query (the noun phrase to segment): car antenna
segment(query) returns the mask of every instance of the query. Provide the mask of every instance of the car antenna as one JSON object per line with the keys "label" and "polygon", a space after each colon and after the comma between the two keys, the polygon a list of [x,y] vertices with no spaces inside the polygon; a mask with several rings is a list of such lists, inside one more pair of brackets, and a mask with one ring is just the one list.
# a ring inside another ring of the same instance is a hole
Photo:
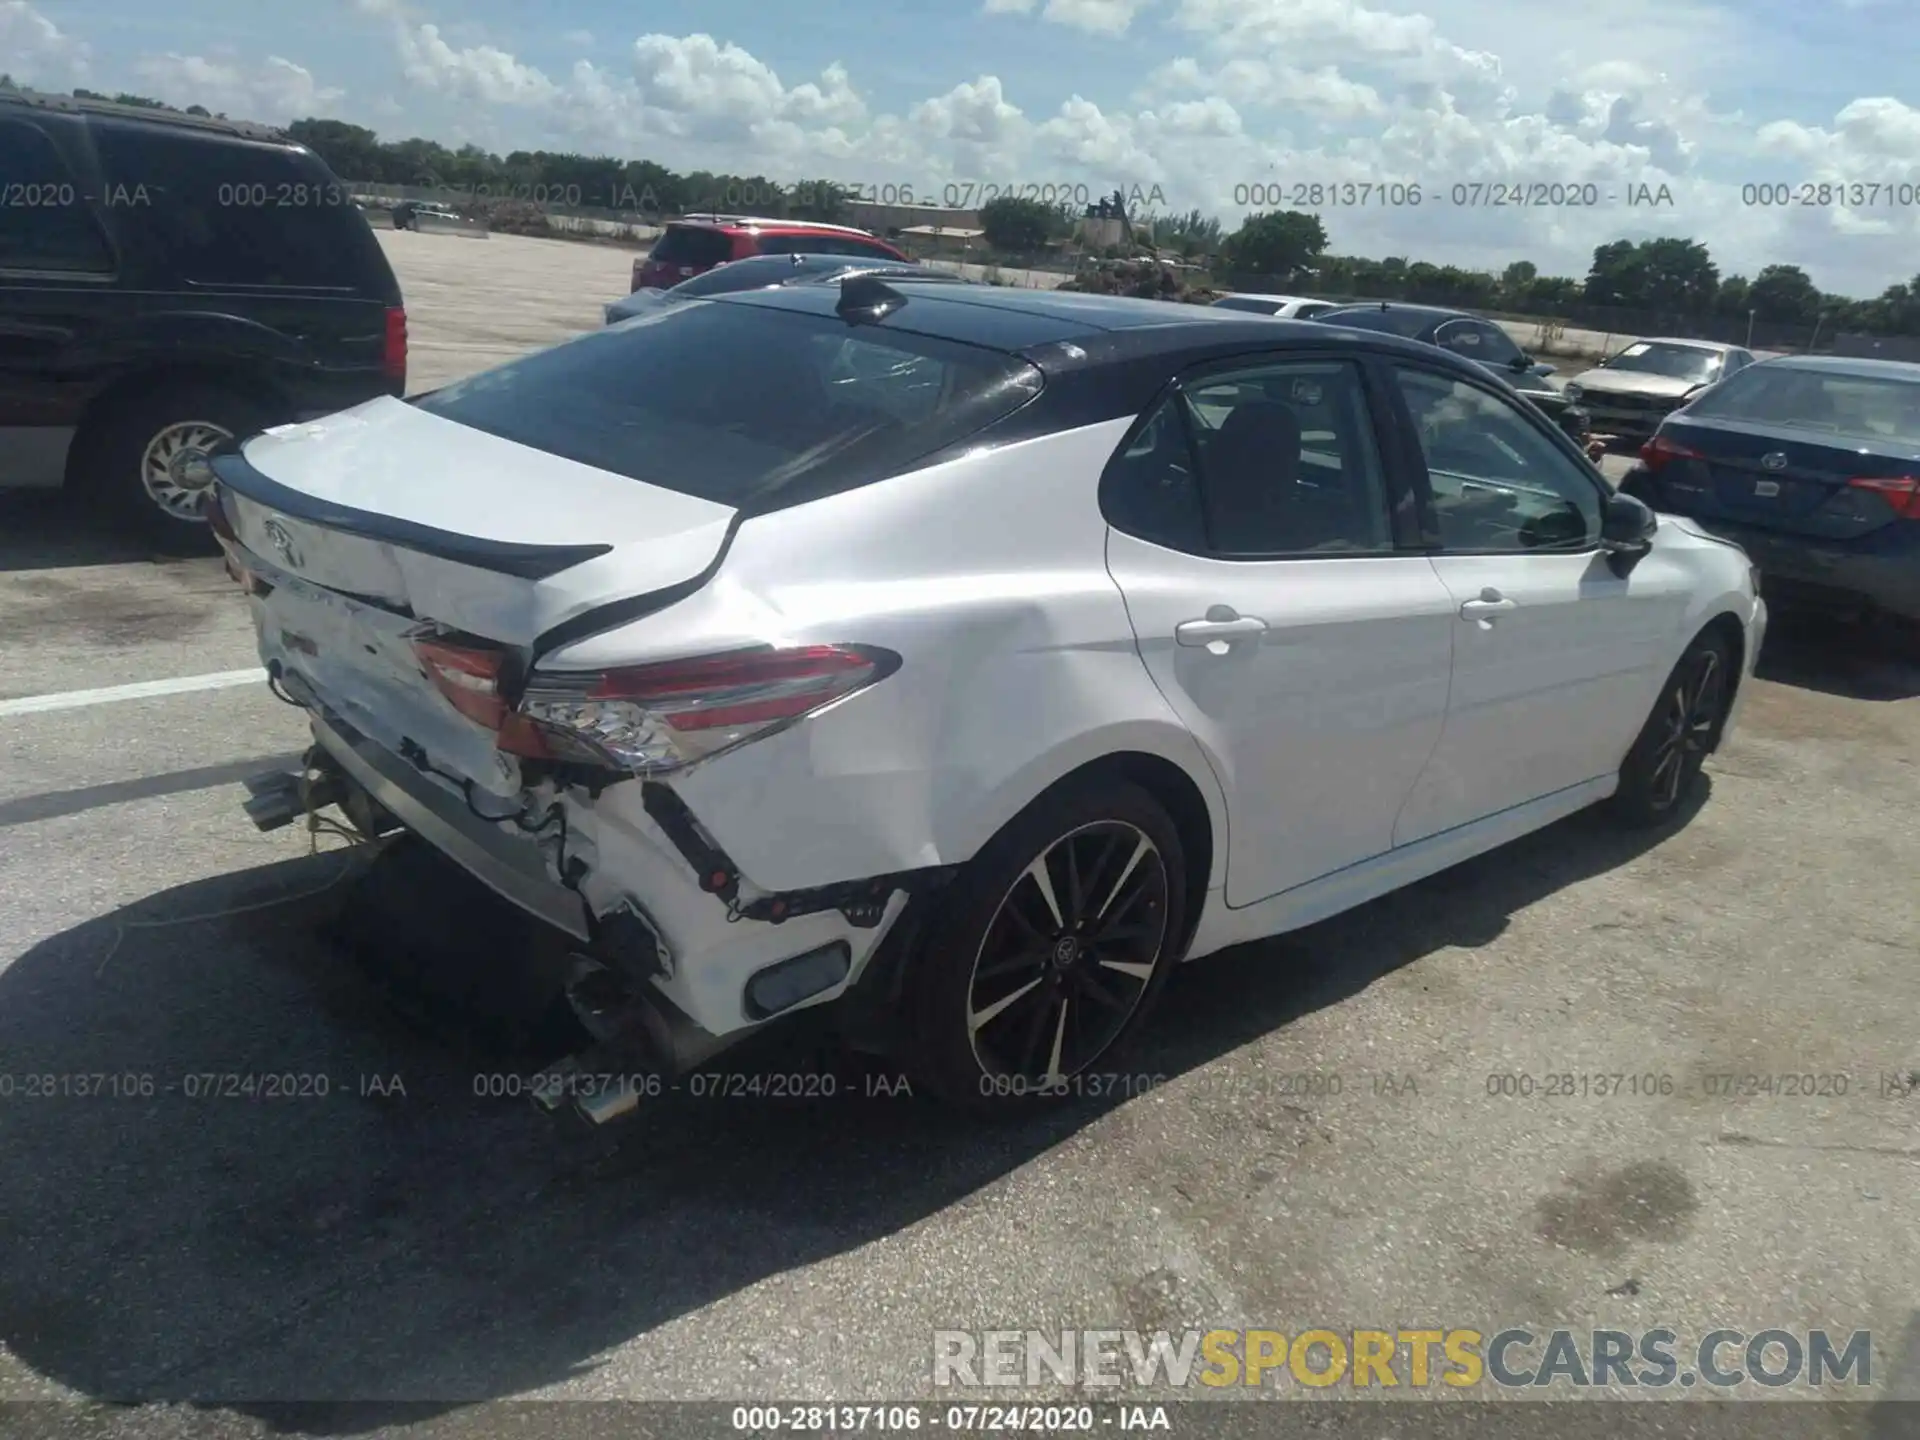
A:
{"label": "car antenna", "polygon": [[877,322],[907,304],[907,297],[876,277],[865,274],[855,274],[842,279],[836,312],[850,324]]}

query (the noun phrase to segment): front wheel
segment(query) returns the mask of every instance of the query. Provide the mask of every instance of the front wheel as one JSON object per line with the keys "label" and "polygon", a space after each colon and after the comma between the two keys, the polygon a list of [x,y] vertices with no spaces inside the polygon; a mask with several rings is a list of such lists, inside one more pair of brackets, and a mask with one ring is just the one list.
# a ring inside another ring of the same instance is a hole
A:
{"label": "front wheel", "polygon": [[1718,635],[1700,635],[1690,644],[1662,687],[1652,711],[1621,767],[1619,787],[1609,803],[1616,818],[1638,828],[1666,823],[1679,814],[1697,786],[1706,757],[1716,745],[1732,691],[1732,652]]}
{"label": "front wheel", "polygon": [[1110,1093],[1099,1069],[1139,1027],[1164,983],[1184,934],[1185,872],[1180,835],[1160,805],[1138,786],[1118,780],[1080,785],[1045,796],[986,846],[956,879],[915,963],[914,1052],[927,1087],[951,1104],[976,1112],[1079,1093]]}

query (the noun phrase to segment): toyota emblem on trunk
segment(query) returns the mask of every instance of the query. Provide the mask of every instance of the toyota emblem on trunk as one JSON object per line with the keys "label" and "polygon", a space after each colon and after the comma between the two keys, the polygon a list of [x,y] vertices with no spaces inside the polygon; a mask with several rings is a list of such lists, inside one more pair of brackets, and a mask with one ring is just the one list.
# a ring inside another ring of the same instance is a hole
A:
{"label": "toyota emblem on trunk", "polygon": [[1776,471],[1783,470],[1788,465],[1788,458],[1785,453],[1776,451],[1764,455],[1759,462],[1762,468],[1769,471]]}
{"label": "toyota emblem on trunk", "polygon": [[299,564],[299,556],[292,536],[278,520],[270,519],[264,522],[263,530],[268,541],[287,565],[298,568]]}

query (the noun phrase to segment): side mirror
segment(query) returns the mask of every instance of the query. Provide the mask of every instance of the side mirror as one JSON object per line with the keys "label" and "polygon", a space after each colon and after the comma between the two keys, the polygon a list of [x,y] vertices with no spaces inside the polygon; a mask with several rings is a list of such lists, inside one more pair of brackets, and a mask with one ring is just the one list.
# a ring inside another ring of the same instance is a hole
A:
{"label": "side mirror", "polygon": [[1531,370],[1533,362],[1523,353],[1515,355],[1509,363],[1509,368],[1517,373],[1525,373]]}
{"label": "side mirror", "polygon": [[1658,517],[1651,507],[1631,495],[1616,492],[1608,498],[1603,514],[1600,541],[1602,550],[1607,553],[1610,565],[1616,574],[1624,577],[1650,549],[1658,527]]}
{"label": "side mirror", "polygon": [[1530,372],[1537,376],[1546,377],[1557,373],[1557,368],[1545,362],[1535,362],[1530,367]]}

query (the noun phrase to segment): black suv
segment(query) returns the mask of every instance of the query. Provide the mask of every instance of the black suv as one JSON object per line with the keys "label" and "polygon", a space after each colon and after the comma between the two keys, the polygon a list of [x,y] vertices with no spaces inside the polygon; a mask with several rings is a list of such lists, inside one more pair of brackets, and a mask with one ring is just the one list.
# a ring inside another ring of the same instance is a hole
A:
{"label": "black suv", "polygon": [[362,212],[323,161],[278,130],[236,122],[16,91],[0,91],[0,485],[65,486],[166,549],[210,546],[200,514],[212,453],[257,430],[342,409],[381,395],[405,394],[407,321],[396,279]]}
{"label": "black suv", "polygon": [[1497,325],[1478,315],[1436,307],[1375,301],[1323,310],[1311,317],[1316,322],[1389,333],[1448,349],[1483,366],[1504,380],[1577,441],[1585,442],[1591,431],[1590,415],[1544,379],[1555,367],[1531,360]]}

